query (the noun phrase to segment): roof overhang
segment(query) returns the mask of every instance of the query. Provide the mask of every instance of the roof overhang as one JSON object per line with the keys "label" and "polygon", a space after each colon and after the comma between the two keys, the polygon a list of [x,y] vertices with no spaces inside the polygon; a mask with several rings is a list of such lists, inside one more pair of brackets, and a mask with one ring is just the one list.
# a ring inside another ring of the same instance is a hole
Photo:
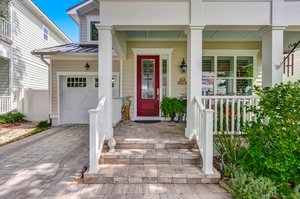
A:
{"label": "roof overhang", "polygon": [[30,0],[20,0],[20,2],[21,2],[34,14],[49,28],[53,31],[61,38],[67,43],[71,43],[72,41],[62,30],[58,28],[58,26],[49,19],[43,11],[39,8]]}
{"label": "roof overhang", "polygon": [[83,15],[88,12],[95,9],[99,9],[99,2],[96,0],[86,0],[72,7],[67,10],[67,14],[72,18],[75,23],[79,25],[80,23],[80,16]]}

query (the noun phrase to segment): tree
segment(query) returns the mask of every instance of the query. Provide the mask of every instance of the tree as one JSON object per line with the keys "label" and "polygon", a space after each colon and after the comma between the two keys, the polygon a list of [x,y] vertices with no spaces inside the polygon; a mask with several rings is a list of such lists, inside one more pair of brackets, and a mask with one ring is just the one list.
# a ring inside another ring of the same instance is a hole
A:
{"label": "tree", "polygon": [[8,4],[9,4],[11,0],[0,0],[0,20],[7,19],[8,15]]}

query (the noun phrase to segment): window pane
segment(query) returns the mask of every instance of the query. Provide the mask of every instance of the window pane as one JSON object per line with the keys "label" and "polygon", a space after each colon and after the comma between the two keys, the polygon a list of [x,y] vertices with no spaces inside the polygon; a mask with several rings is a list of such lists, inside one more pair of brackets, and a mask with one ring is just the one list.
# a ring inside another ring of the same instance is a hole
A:
{"label": "window pane", "polygon": [[167,68],[167,60],[165,59],[163,59],[162,64],[162,73],[163,71],[162,76],[162,96],[163,98],[167,97],[168,83],[168,78],[167,73],[168,75],[167,71],[168,73]]}
{"label": "window pane", "polygon": [[237,72],[237,77],[253,77],[253,57],[248,57],[244,56],[246,57],[237,57],[237,69],[236,74]]}
{"label": "window pane", "polygon": [[91,36],[90,34],[91,41],[98,41],[98,31],[96,27],[96,24],[100,22],[94,21],[93,20],[90,24],[91,31],[90,29]]}
{"label": "window pane", "polygon": [[202,81],[202,93],[204,96],[213,95],[214,93],[214,79],[212,78],[203,78]]}
{"label": "window pane", "polygon": [[231,95],[235,94],[233,92],[233,79],[218,79],[217,84],[217,94],[220,95]]}
{"label": "window pane", "polygon": [[153,59],[143,59],[142,62],[142,71],[141,69],[142,77],[141,79],[142,83],[142,99],[154,99],[155,97],[154,91],[155,89],[155,60]]}
{"label": "window pane", "polygon": [[218,77],[234,77],[234,57],[218,57],[217,60],[217,69]]}
{"label": "window pane", "polygon": [[237,95],[252,95],[252,79],[237,79]]}
{"label": "window pane", "polygon": [[214,57],[212,56],[204,56],[202,62],[202,82],[202,93],[204,96],[209,95],[213,95],[214,79]]}

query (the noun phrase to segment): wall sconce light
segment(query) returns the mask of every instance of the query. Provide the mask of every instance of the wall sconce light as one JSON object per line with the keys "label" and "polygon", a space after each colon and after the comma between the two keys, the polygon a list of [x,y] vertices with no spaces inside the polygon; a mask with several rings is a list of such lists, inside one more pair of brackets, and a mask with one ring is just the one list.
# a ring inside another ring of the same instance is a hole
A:
{"label": "wall sconce light", "polygon": [[187,65],[184,58],[183,59],[181,63],[180,68],[181,73],[186,73],[187,69]]}
{"label": "wall sconce light", "polygon": [[85,69],[88,70],[89,70],[90,66],[88,62],[87,62],[85,66]]}

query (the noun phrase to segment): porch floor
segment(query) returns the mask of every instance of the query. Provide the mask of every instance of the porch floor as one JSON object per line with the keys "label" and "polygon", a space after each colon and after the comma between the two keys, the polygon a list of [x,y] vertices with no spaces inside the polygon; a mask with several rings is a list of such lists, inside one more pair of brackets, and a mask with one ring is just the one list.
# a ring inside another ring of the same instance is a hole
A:
{"label": "porch floor", "polygon": [[158,123],[139,123],[131,122],[129,123],[120,123],[115,129],[115,138],[117,143],[115,152],[108,152],[108,147],[104,148],[100,158],[100,170],[98,174],[85,174],[85,183],[92,184],[110,183],[119,184],[152,183],[158,183],[169,184],[167,183],[179,184],[216,183],[220,180],[220,175],[216,169],[213,175],[205,175],[202,170],[202,160],[194,140],[190,141],[184,135],[185,124],[179,123],[162,122]]}

